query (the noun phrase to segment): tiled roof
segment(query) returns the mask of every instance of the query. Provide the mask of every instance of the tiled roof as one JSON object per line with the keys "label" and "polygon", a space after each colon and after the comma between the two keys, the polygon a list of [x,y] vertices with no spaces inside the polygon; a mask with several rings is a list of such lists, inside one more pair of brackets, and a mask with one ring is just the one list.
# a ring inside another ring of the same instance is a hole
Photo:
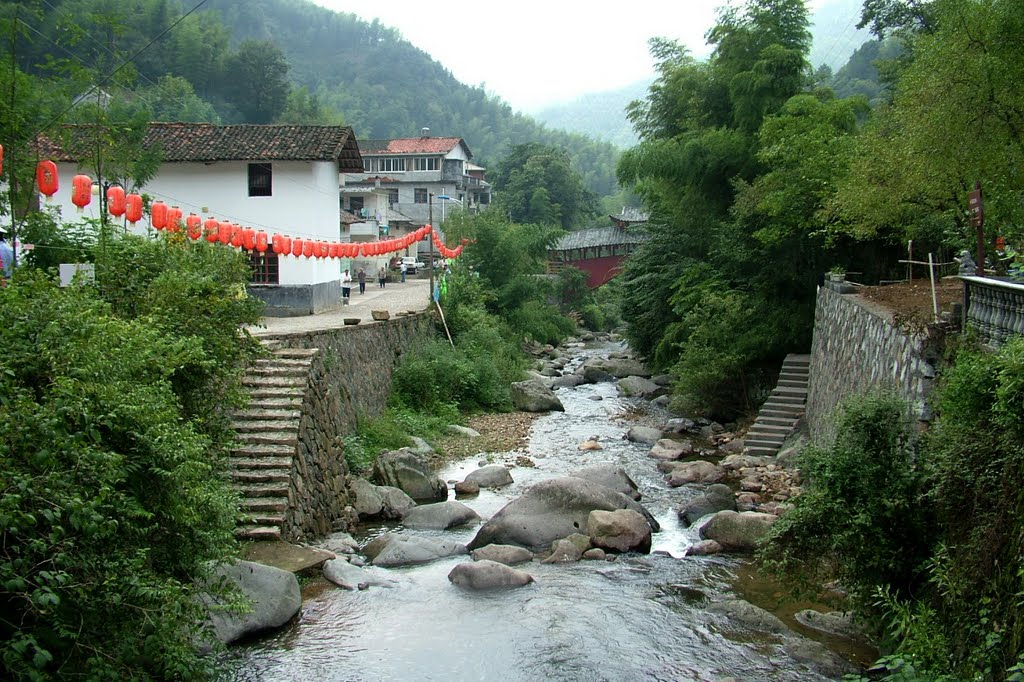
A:
{"label": "tiled roof", "polygon": [[461,138],[455,137],[419,137],[415,138],[402,138],[387,140],[367,140],[363,142],[362,147],[363,154],[445,154],[449,152],[461,143],[465,144]]}
{"label": "tiled roof", "polygon": [[[161,149],[163,162],[209,162],[234,160],[245,161],[338,161],[340,172],[362,172],[362,163],[357,142],[350,127],[333,126],[283,125],[217,125],[202,123],[150,123],[144,141],[146,148],[157,147]],[[42,136],[39,141],[40,155],[56,161],[76,161],[78,157],[88,153],[86,138],[87,126],[66,125],[61,128],[61,143]]]}
{"label": "tiled roof", "polygon": [[343,225],[350,225],[356,223],[363,222],[364,219],[349,212],[343,209],[340,212],[340,223]]}
{"label": "tiled roof", "polygon": [[638,223],[647,222],[648,218],[648,214],[641,209],[636,207],[624,206],[621,214],[608,216],[614,221],[633,223]]}
{"label": "tiled roof", "polygon": [[637,244],[647,240],[647,235],[639,232],[628,231],[617,227],[600,227],[569,232],[550,250],[555,251],[566,251],[604,246],[611,246],[625,244]]}

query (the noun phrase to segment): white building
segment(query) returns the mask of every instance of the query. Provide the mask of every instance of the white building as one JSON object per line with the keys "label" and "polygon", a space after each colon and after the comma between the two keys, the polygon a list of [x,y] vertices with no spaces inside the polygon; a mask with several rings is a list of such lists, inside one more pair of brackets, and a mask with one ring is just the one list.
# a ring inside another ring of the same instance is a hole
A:
{"label": "white building", "polygon": [[362,173],[346,173],[341,184],[347,188],[358,187],[378,189],[386,194],[389,208],[409,218],[414,226],[426,224],[432,219],[435,226],[440,226],[447,214],[461,210],[474,210],[491,202],[491,188],[484,178],[485,169],[471,163],[472,153],[464,140],[457,137],[431,137],[427,128],[420,137],[365,141],[361,143]]}
{"label": "white building", "polygon": [[[161,149],[162,161],[157,174],[138,191],[152,198],[180,208],[185,216],[192,212],[204,218],[213,217],[274,234],[278,233],[297,238],[336,242],[342,239],[339,175],[363,169],[357,142],[350,127],[281,125],[215,125],[200,123],[152,123],[148,129],[144,144]],[[263,254],[252,252],[253,280],[250,292],[267,302],[267,315],[309,315],[340,305],[340,271],[347,264],[340,260],[277,256],[269,250]],[[101,208],[97,197],[80,213],[71,202],[72,176],[89,170],[80,166],[75,156],[44,140],[41,144],[42,157],[57,161],[60,187],[54,198],[66,221],[74,221],[79,215],[98,219]],[[152,231],[147,216],[131,230],[144,234]],[[74,148],[75,127],[71,125],[69,148]]]}

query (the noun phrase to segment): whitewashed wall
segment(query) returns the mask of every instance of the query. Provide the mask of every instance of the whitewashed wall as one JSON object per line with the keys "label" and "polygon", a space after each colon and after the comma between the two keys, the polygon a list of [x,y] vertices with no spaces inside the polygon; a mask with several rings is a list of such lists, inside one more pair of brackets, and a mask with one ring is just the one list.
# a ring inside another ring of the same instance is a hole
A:
{"label": "whitewashed wall", "polygon": [[[300,161],[272,162],[272,197],[248,197],[248,161],[226,161],[209,164],[197,163],[164,163],[156,177],[141,190],[155,199],[180,208],[185,216],[194,211],[205,219],[211,216],[221,220],[230,220],[245,226],[307,239],[339,240],[340,234],[339,178],[337,163],[325,161],[307,162]],[[280,285],[304,285],[338,281],[340,277],[339,260],[285,257],[280,260]],[[80,214],[71,202],[72,177],[79,172],[74,164],[58,164],[60,187],[52,202],[60,207],[65,221],[74,222],[81,216],[98,218],[100,208],[97,196]],[[147,220],[138,224],[136,232],[146,234]]]}

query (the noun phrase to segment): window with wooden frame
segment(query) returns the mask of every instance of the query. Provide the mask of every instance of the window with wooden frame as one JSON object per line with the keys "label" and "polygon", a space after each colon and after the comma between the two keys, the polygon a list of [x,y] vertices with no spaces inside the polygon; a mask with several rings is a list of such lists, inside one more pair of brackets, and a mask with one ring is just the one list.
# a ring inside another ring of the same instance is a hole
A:
{"label": "window with wooden frame", "polygon": [[263,196],[272,196],[272,165],[269,163],[250,163],[248,166],[248,196],[252,197]]}
{"label": "window with wooden frame", "polygon": [[423,204],[428,203],[428,192],[426,188],[414,188],[414,203]]}
{"label": "window with wooden frame", "polygon": [[251,282],[254,284],[279,284],[279,262],[278,255],[269,250],[262,253],[256,250],[252,250],[249,254],[249,262],[251,274]]}

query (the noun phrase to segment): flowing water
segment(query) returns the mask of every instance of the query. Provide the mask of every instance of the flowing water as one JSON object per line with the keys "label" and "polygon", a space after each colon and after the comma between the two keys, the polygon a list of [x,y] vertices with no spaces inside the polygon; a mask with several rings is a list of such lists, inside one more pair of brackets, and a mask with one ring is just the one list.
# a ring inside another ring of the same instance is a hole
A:
{"label": "flowing water", "polygon": [[[649,447],[624,441],[630,411],[658,409],[618,396],[614,382],[559,390],[566,412],[548,414],[535,420],[526,452],[482,454],[450,466],[440,474],[446,480],[459,480],[482,463],[532,460],[536,465],[513,467],[514,485],[463,501],[486,519],[538,480],[565,474],[584,464],[612,461],[623,467],[639,485],[643,503],[658,519],[663,529],[654,535],[652,555],[625,555],[613,561],[585,561],[569,564],[533,563],[517,566],[536,577],[536,584],[506,591],[475,593],[452,586],[446,576],[465,556],[389,571],[397,586],[349,592],[319,580],[305,588],[303,608],[297,624],[239,649],[236,680],[500,680],[508,682],[546,680],[744,680],[801,681],[827,679],[785,655],[779,637],[754,632],[704,608],[710,602],[756,592],[765,586],[751,577],[744,559],[726,556],[681,558],[697,537],[694,529],[682,527],[674,511],[697,491],[667,487],[647,453]],[[477,528],[447,531],[406,531],[469,543]],[[356,538],[362,540],[396,528],[393,524],[364,527]],[[581,453],[576,446],[595,435],[605,449]],[[621,349],[614,345],[583,349],[575,364],[585,357]]]}

